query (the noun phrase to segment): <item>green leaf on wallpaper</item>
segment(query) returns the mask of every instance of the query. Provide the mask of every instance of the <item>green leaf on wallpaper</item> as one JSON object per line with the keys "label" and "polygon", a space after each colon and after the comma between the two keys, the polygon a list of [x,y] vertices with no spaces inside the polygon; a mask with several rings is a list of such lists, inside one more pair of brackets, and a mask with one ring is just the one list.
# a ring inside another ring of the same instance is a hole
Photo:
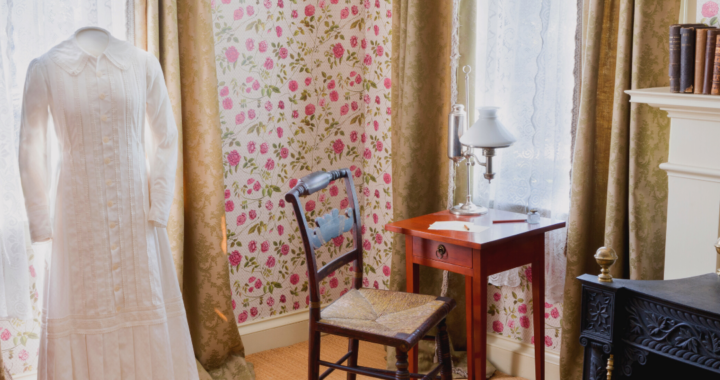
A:
{"label": "green leaf on wallpaper", "polygon": [[512,294],[513,298],[516,299],[518,298],[516,293],[513,291]]}
{"label": "green leaf on wallpaper", "polygon": [[20,341],[23,346],[25,346],[27,342],[27,337],[26,335],[22,335],[20,338]]}
{"label": "green leaf on wallpaper", "polygon": [[710,18],[710,25],[716,25],[718,20],[718,17],[717,16]]}

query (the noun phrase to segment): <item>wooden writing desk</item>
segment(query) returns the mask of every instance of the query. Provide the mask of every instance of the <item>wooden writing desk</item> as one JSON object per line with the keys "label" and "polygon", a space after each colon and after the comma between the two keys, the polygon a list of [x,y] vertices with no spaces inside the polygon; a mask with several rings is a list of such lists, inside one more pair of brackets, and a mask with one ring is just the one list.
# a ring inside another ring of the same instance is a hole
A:
{"label": "wooden writing desk", "polygon": [[[419,264],[465,275],[468,370],[469,379],[484,380],[486,371],[487,287],[489,275],[518,267],[527,264],[532,264],[533,323],[534,327],[536,380],[544,379],[544,343],[545,232],[565,227],[565,222],[542,219],[539,224],[515,223],[491,224],[495,220],[527,219],[525,215],[503,211],[491,210],[484,216],[456,216],[444,211],[387,224],[385,230],[406,235],[407,292],[419,292]],[[477,233],[454,231],[428,230],[429,225],[437,221],[461,221],[491,227],[485,231]],[[410,372],[417,371],[418,360],[417,349],[410,351]]]}

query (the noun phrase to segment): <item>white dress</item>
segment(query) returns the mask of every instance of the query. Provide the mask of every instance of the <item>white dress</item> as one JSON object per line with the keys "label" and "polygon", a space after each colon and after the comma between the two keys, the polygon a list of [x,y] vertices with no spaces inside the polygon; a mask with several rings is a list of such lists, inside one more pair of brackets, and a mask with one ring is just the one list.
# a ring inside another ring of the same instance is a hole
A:
{"label": "white dress", "polygon": [[[106,50],[97,58],[85,52],[77,42],[77,34],[31,62],[26,79],[22,115],[19,163],[32,240],[36,242],[52,239],[52,255],[45,293],[38,379],[102,380],[107,379],[197,379],[198,375],[184,307],[174,268],[166,228],[173,196],[177,157],[177,131],[160,64],[153,56],[125,42],[111,37]],[[53,120],[61,151],[53,225],[48,200],[47,134],[49,114]],[[146,117],[152,138],[146,149],[145,134]]]}

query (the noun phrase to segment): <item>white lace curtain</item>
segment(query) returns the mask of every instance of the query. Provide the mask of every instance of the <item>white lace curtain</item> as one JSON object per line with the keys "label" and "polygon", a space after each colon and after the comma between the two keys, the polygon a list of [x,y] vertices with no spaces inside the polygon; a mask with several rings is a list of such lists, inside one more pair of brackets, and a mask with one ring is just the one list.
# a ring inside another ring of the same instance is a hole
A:
{"label": "white lace curtain", "polygon": [[[476,49],[478,66],[475,87],[476,106],[499,106],[499,118],[518,140],[512,148],[500,149],[495,163],[496,179],[490,184],[481,176],[482,167],[476,167],[474,193],[475,203],[492,208],[524,213],[533,208],[539,209],[543,217],[567,220],[570,197],[571,133],[574,80],[576,13],[576,0],[480,0],[478,4],[478,41]],[[565,276],[565,258],[566,228],[546,234],[546,295],[549,303],[561,302]],[[519,286],[522,272],[519,268],[491,276],[490,283],[497,285]]]}
{"label": "white lace curtain", "polygon": [[[51,47],[70,36],[75,30],[83,26],[96,25],[110,30],[116,37],[126,39],[131,28],[132,0],[24,0],[20,1],[0,1],[0,318],[29,318],[31,311],[29,277],[29,267],[25,233],[27,223],[17,163],[21,104],[26,71],[30,60],[43,54]],[[55,167],[51,154],[48,164]],[[52,183],[52,178],[48,178],[48,183]]]}

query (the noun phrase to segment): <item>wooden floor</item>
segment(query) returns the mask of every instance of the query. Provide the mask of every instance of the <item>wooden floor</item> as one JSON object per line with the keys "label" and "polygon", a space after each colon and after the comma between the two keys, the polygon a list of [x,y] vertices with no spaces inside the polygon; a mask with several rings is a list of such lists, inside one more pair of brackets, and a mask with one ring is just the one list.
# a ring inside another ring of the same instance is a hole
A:
{"label": "wooden floor", "polygon": [[[247,361],[254,365],[257,380],[294,380],[307,378],[307,365],[308,345],[306,341],[290,346],[266,351],[247,356]],[[386,355],[384,346],[361,341],[358,365],[377,368],[386,368]],[[331,335],[322,337],[321,350],[321,360],[335,362],[347,352],[347,339]],[[336,380],[346,380],[346,373],[336,369],[327,379]],[[496,380],[525,380],[518,377],[512,377],[498,372],[491,379]],[[357,379],[373,379],[365,376],[358,376]],[[320,374],[328,368],[321,367]]]}

